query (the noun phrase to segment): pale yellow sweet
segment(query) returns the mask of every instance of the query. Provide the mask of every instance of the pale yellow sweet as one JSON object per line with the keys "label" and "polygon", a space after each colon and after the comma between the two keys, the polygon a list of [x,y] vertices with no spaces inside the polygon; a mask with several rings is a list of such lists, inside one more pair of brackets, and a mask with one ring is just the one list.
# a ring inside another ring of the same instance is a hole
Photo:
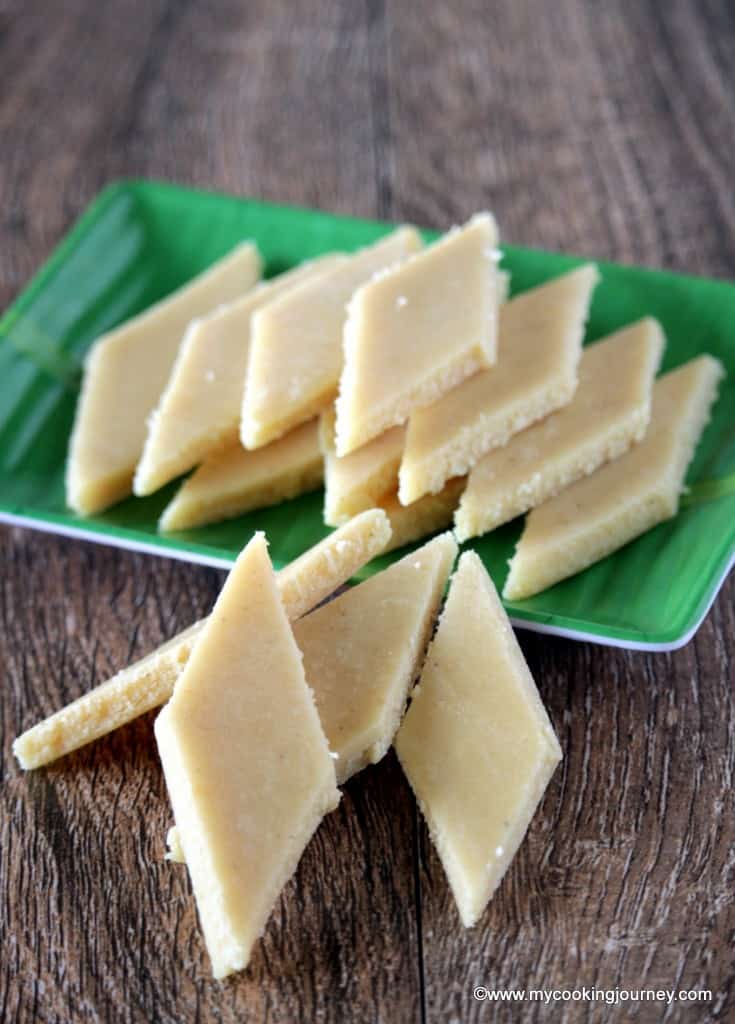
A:
{"label": "pale yellow sweet", "polygon": [[336,449],[340,458],[393,427],[406,421],[415,408],[429,404],[476,371],[495,363],[498,295],[497,268],[497,228],[490,213],[476,214],[464,227],[454,229],[430,247],[364,285],[352,296],[344,332],[344,365],[337,404]]}
{"label": "pale yellow sweet", "polygon": [[[157,649],[25,732],[13,742],[13,750],[23,769],[38,768],[105,735],[165,702],[171,696],[175,682],[186,664],[206,620],[200,620]],[[346,582],[365,564],[385,549],[391,535],[388,518],[383,510],[373,509],[358,515],[279,571],[277,578],[280,595],[291,620],[297,619],[313,608]]]}
{"label": "pale yellow sweet", "polygon": [[98,339],[87,356],[82,387],[70,444],[66,475],[66,494],[68,506],[84,515],[91,515],[130,495],[136,467],[144,447],[148,418],[156,406],[169,377],[184,333],[190,321],[246,293],[260,277],[261,261],[257,249],[250,243],[244,243],[207,271],[165,299]]}
{"label": "pale yellow sweet", "polygon": [[204,460],[214,451],[232,446],[239,438],[240,418],[250,344],[250,325],[254,312],[299,284],[316,277],[334,264],[336,256],[328,255],[285,272],[255,288],[248,294],[192,322],[186,331],[168,381],[157,408],[149,420],[146,442],[134,479],[134,492],[139,495],[148,495]]}
{"label": "pale yellow sweet", "polygon": [[323,482],[324,464],[319,437],[319,421],[314,419],[264,447],[253,451],[244,450],[238,437],[226,447],[209,456],[182,485],[161,516],[158,528],[163,532],[188,529],[240,515],[244,512],[269,506],[315,489]]}
{"label": "pale yellow sweet", "polygon": [[449,480],[438,494],[428,494],[409,505],[401,505],[396,492],[386,495],[377,503],[385,512],[391,525],[392,536],[386,550],[393,550],[447,528],[451,523],[466,483],[466,477],[459,477]]}
{"label": "pale yellow sweet", "polygon": [[467,473],[486,452],[506,444],[512,436],[570,401],[577,387],[577,370],[592,293],[600,277],[595,266],[590,263],[511,299],[499,309],[498,362],[492,369],[477,373],[432,404],[415,412],[410,418],[400,473],[399,499],[407,504],[442,488],[447,479]]}
{"label": "pale yellow sweet", "polygon": [[257,448],[281,436],[290,429],[318,414],[334,400],[343,363],[342,335],[347,303],[355,289],[379,271],[398,263],[422,246],[421,236],[413,227],[401,227],[373,245],[343,259],[318,279],[308,282],[257,311],[252,321],[251,346],[242,411],[241,435],[244,447]]}
{"label": "pale yellow sweet", "polygon": [[705,354],[662,376],[654,384],[651,422],[643,440],[622,457],[576,483],[530,513],[512,561],[503,593],[508,600],[524,599],[588,567],[676,513],[687,469],[710,414],[724,370],[719,361]]}
{"label": "pale yellow sweet", "polygon": [[605,463],[620,456],[643,437],[650,419],[652,387],[665,344],[664,335],[657,321],[646,318],[584,349],[579,368],[579,385],[572,401],[561,410],[513,437],[504,447],[489,452],[471,471],[455,517],[456,534],[460,541],[486,532],[540,504]]}
{"label": "pale yellow sweet", "polygon": [[322,819],[339,801],[334,765],[270,561],[264,536],[257,533],[237,559],[169,701],[155,722],[155,733],[181,846],[189,872],[214,976],[219,979],[244,968],[282,889],[294,871],[304,849]]}
{"label": "pale yellow sweet", "polygon": [[394,747],[422,811],[446,873],[464,926],[470,927],[478,921],[518,849],[562,752],[529,670],[494,587],[477,554],[468,551],[461,556],[436,633],[428,651],[418,687],[413,690],[410,707],[397,734]]}
{"label": "pale yellow sweet", "polygon": [[405,707],[408,691],[419,670],[458,547],[451,534],[447,532],[293,624],[294,635],[304,658],[304,667],[331,750],[336,754],[337,779],[340,785],[368,764],[378,762],[389,749]]}
{"label": "pale yellow sweet", "polygon": [[331,407],[322,414],[320,434],[324,461],[324,483],[325,487],[324,520],[328,525],[340,525],[359,512],[377,505],[382,497],[396,489],[399,469],[405,438],[405,426],[394,427],[343,458],[337,457],[334,442],[335,410]]}

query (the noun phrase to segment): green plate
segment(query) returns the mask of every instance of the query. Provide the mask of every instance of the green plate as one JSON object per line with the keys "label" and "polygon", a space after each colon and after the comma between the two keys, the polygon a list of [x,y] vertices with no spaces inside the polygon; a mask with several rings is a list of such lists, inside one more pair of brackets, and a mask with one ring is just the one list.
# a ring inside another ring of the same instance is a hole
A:
{"label": "green plate", "polygon": [[[156,533],[157,518],[175,490],[174,484],[148,499],[130,499],[91,519],[78,518],[64,506],[64,465],[85,351],[96,336],[153,302],[207,267],[241,239],[256,239],[270,275],[330,249],[354,250],[390,230],[390,225],[189,190],[158,183],[123,181],[104,190],[0,322],[0,519],[36,528],[215,566],[228,566],[256,528],[267,531],[274,563],[280,567],[325,535],[319,492],[220,524],[163,537]],[[591,341],[647,313],[659,317],[667,333],[666,370],[706,350],[723,360],[729,374],[689,474],[690,490],[678,515],[590,569],[526,601],[506,603],[515,624],[550,633],[634,648],[671,649],[687,642],[701,622],[734,560],[735,538],[735,287],[724,283],[604,263],[587,330]],[[513,292],[528,288],[582,262],[572,257],[506,246],[503,264],[511,271]],[[469,545],[478,551],[500,589],[521,525],[519,520]],[[398,555],[376,559],[362,574],[377,571]]]}

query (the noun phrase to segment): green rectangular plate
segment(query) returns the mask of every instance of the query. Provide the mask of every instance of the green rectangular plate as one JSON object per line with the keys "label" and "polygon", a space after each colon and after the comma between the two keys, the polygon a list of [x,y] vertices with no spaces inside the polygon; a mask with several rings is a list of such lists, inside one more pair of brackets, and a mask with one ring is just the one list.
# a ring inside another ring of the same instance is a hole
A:
{"label": "green rectangular plate", "polygon": [[[390,225],[184,189],[160,183],[132,181],[113,184],[99,196],[0,322],[0,519],[58,533],[216,566],[229,566],[256,528],[267,532],[275,565],[279,568],[328,533],[321,516],[322,492],[316,493],[224,523],[163,537],[156,533],[157,518],[175,490],[175,483],[148,499],[130,499],[94,518],[82,519],[65,508],[64,467],[85,350],[99,334],[152,303],[210,265],[241,239],[255,239],[265,258],[269,275],[331,249],[354,250],[390,230]],[[665,370],[707,350],[722,360],[729,374],[689,474],[690,489],[679,515],[582,573],[526,601],[506,603],[515,625],[550,633],[639,649],[671,649],[685,643],[699,626],[733,562],[735,543],[735,286],[724,283],[602,262],[602,282],[595,295],[586,340],[593,340],[647,313],[660,318],[668,336]],[[573,257],[506,246],[503,264],[511,271],[512,291],[519,292],[581,263]],[[500,590],[521,524],[519,520],[469,545],[478,551]],[[390,563],[398,554],[378,558],[362,572],[365,576]]]}

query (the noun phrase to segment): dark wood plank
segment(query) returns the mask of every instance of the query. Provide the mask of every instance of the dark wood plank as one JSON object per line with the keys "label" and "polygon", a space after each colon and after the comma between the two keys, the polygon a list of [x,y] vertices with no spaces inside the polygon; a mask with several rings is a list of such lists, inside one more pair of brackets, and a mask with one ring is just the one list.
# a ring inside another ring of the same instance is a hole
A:
{"label": "dark wood plank", "polygon": [[[352,1020],[415,1021],[519,1019],[472,1000],[472,986],[563,987],[581,984],[712,988],[717,999],[707,1008],[671,1007],[665,1020],[725,1020],[732,1016],[733,844],[735,585],[728,583],[693,645],[672,655],[637,655],[524,635],[524,646],[567,754],[517,860],[482,923],[468,934],[458,924],[439,865],[393,758],[355,780],[308,850],[281,902],[250,970],[222,986],[211,983],[185,872],[160,861],[170,813],[147,719],[48,771],[22,776],[9,753],[14,734],[207,611],[222,578],[214,572],[4,528],[0,533],[0,655],[5,669],[0,774],[0,1019],[24,1021]],[[735,275],[733,8],[720,0],[537,4],[529,0],[422,5],[387,0],[214,3],[69,0],[52,8],[38,0],[9,0],[0,12],[0,303],[8,303],[99,188],[114,177],[144,175],[343,211],[444,226],[483,206],[493,207],[510,241],[727,277]],[[561,1021],[626,1020],[630,1011],[568,1004],[554,1015]],[[660,1021],[661,1009],[648,1007],[636,1019]],[[523,1020],[546,1019],[542,1010],[524,1008]]]}

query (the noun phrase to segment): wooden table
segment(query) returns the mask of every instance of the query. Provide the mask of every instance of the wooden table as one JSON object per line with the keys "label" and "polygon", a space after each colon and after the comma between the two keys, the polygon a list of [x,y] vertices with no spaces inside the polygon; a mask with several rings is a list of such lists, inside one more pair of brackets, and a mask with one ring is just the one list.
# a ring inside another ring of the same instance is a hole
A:
{"label": "wooden table", "polygon": [[[211,981],[185,869],[162,861],[170,812],[148,718],[44,771],[23,775],[10,755],[13,736],[208,611],[223,579],[217,572],[5,527],[0,532],[0,617],[3,672],[0,846],[0,1019],[25,1022],[354,1021],[628,1021],[634,1010],[589,1003],[498,1005],[474,1000],[472,987],[711,989],[710,1004],[642,1005],[636,1021],[733,1020],[735,703],[735,585],[727,584],[694,641],[674,654],[638,654],[522,634],[521,641],[566,755],[518,857],[479,927],[464,932],[406,783],[392,755],[348,784],[341,807],[323,824],[279,903],[249,970],[223,985]],[[442,227],[490,205],[511,241],[723,277],[735,275],[735,7],[725,0],[420,2],[307,0],[117,2],[8,0],[0,6],[0,305],[6,306],[101,186],[120,176],[149,176],[355,214]]]}

